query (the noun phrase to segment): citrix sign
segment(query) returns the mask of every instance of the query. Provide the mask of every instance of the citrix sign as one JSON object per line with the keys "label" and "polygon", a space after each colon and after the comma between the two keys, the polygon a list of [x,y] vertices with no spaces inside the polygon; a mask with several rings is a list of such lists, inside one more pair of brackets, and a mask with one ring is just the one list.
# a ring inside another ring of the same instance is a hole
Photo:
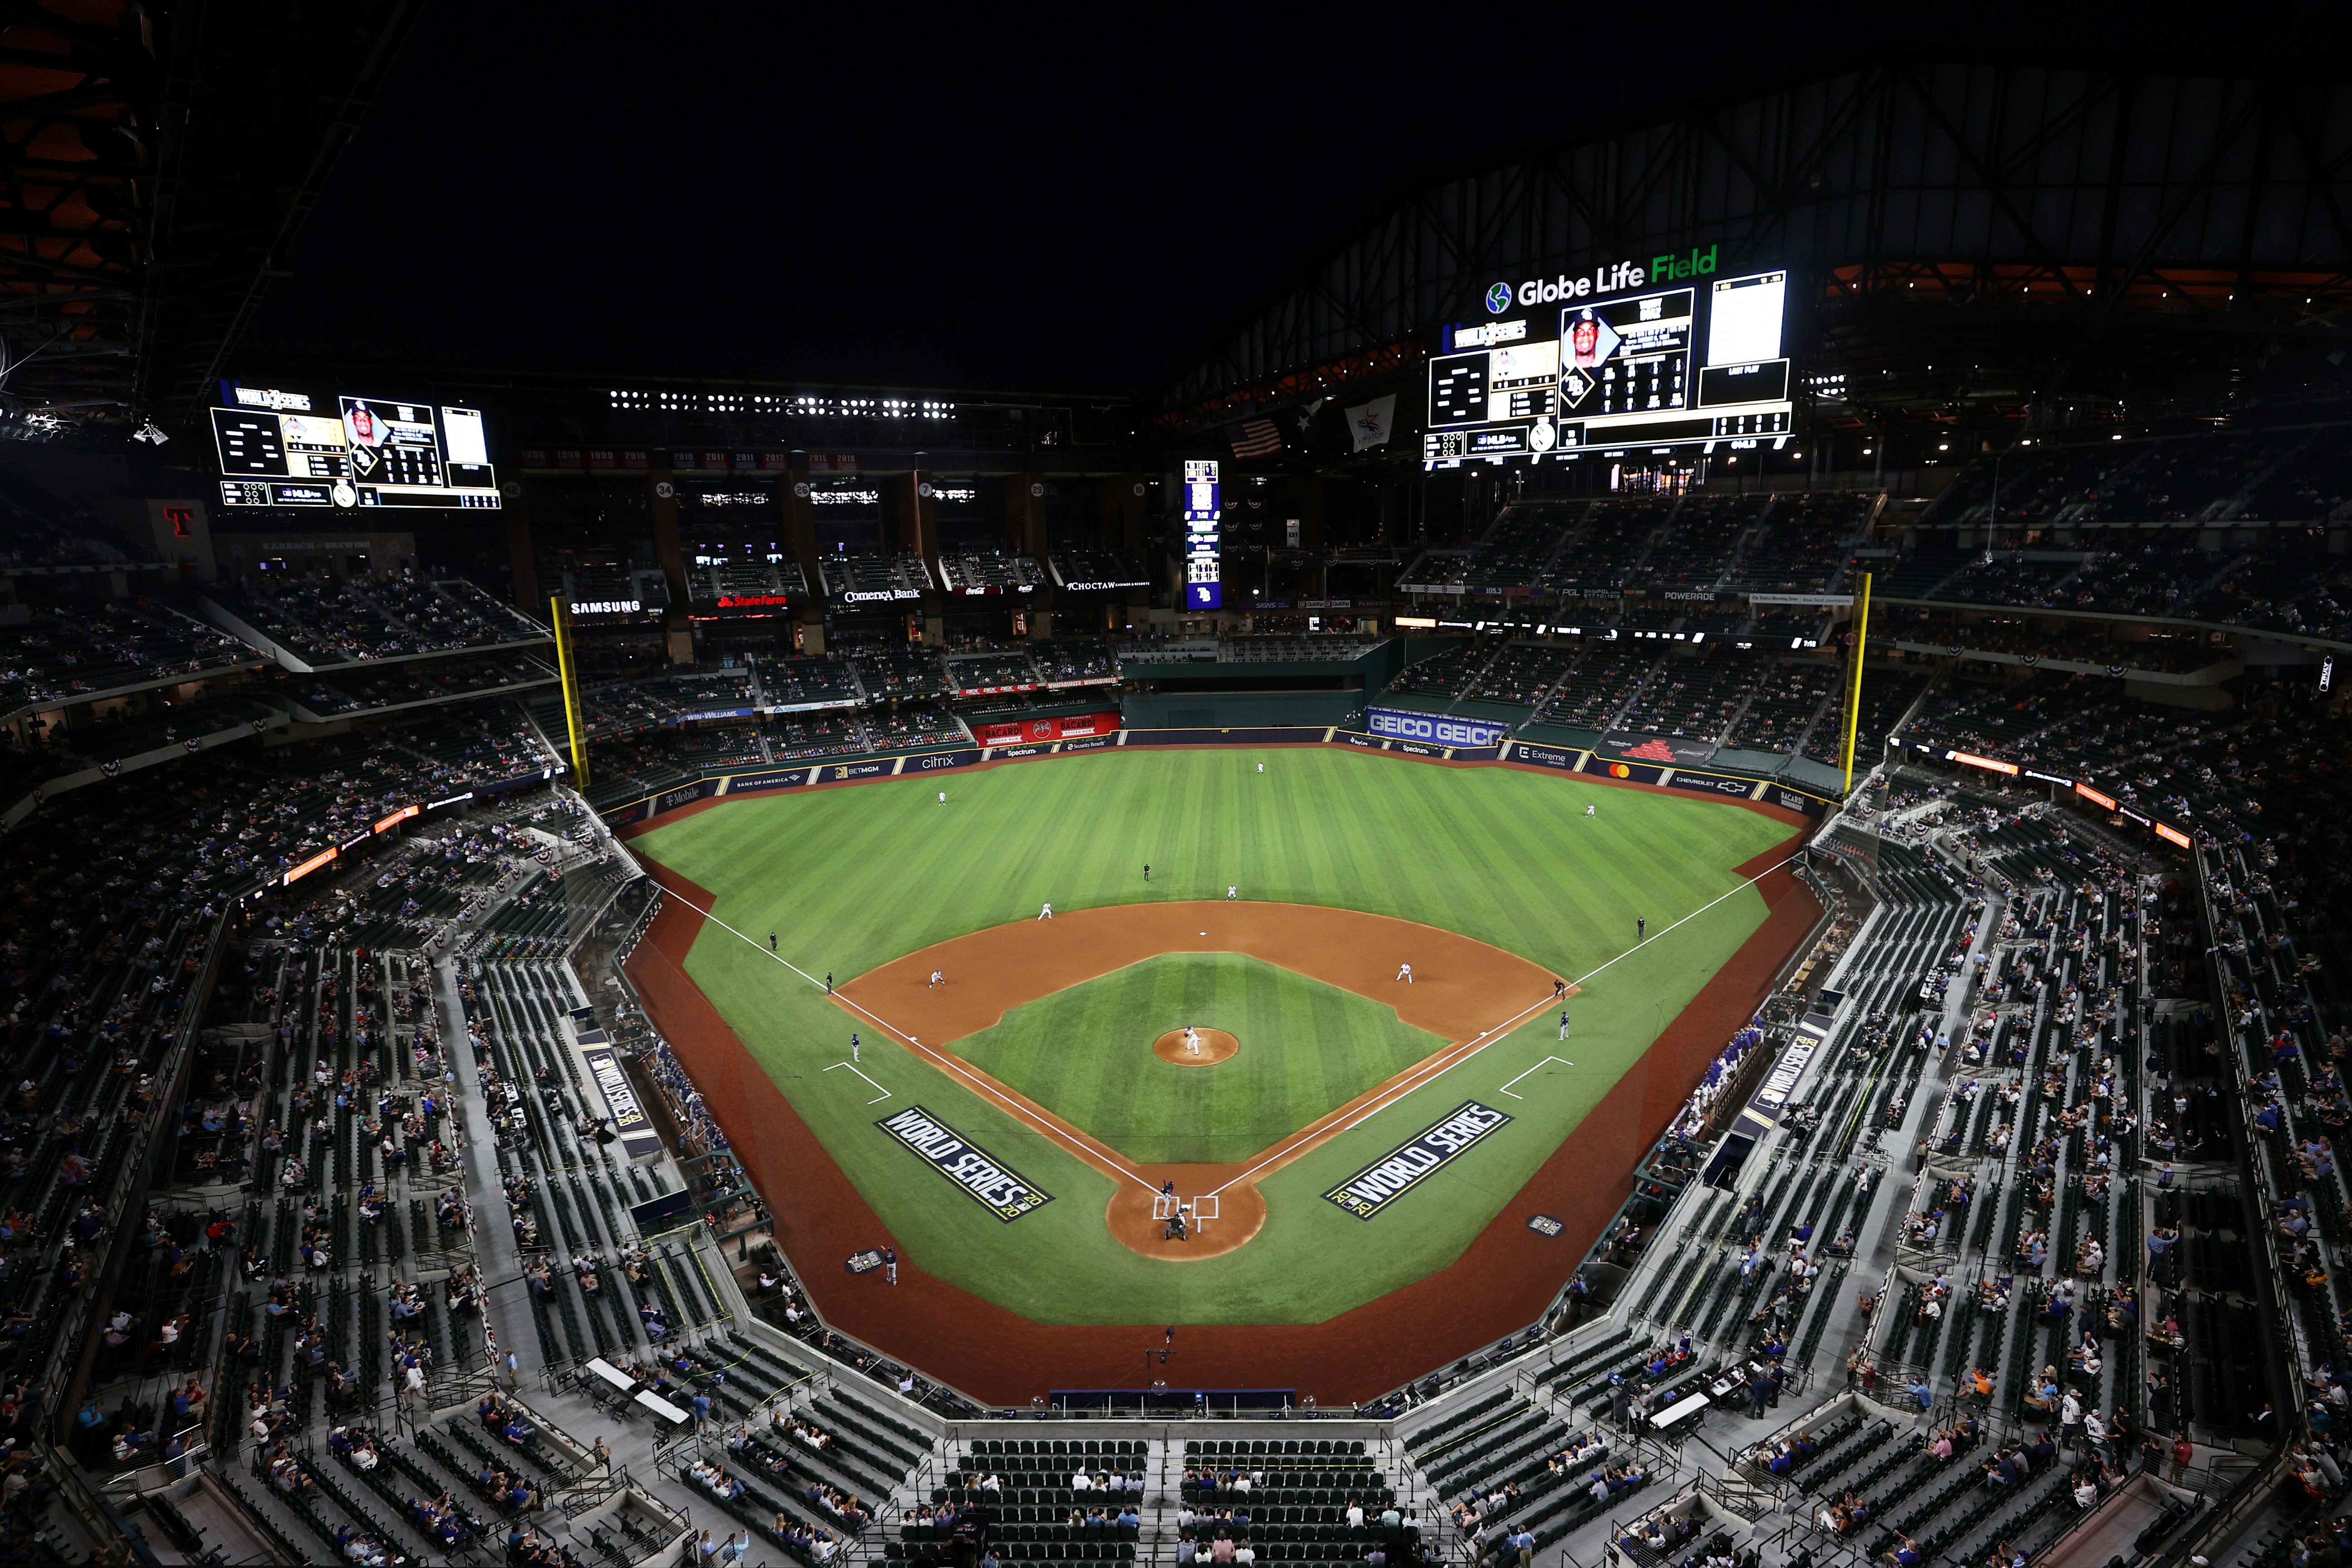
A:
{"label": "citrix sign", "polygon": [[1489,313],[1500,314],[1516,305],[1528,308],[1603,295],[1661,282],[1678,281],[1715,274],[1718,266],[1718,246],[1710,246],[1703,251],[1694,246],[1685,255],[1663,254],[1653,257],[1647,264],[1622,260],[1607,266],[1597,266],[1590,275],[1557,275],[1553,279],[1529,279],[1515,286],[1498,281],[1488,289],[1484,300]]}

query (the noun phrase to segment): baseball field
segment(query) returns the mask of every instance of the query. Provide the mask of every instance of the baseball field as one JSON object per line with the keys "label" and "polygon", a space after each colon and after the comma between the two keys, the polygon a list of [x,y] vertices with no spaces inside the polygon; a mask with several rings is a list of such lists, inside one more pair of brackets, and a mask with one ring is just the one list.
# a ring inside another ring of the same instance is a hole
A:
{"label": "baseball field", "polygon": [[[714,1013],[738,1072],[717,1074],[709,1040],[678,1040],[776,1209],[780,1234],[829,1316],[893,1350],[887,1319],[930,1316],[930,1336],[1018,1321],[1074,1332],[1128,1325],[1307,1327],[1363,1311],[1456,1266],[1534,1193],[1574,1230],[1527,1256],[1559,1285],[1624,1187],[1630,1161],[1706,1058],[1761,993],[1752,974],[1727,991],[1725,972],[1781,956],[1757,944],[1788,879],[1750,881],[1788,855],[1795,818],[1736,804],[1505,766],[1454,767],[1331,747],[1129,749],[721,802],[654,823],[632,845],[707,920],[657,932],[654,966],[682,956],[683,985],[638,973],[666,1034],[709,1035]],[[843,1273],[841,1253],[888,1242],[904,1259],[900,1288]],[[1706,990],[1716,1005],[1666,1064],[1653,1048]],[[1571,1155],[1579,1129],[1604,1160],[1586,1170]],[[1172,1240],[1166,1218],[1181,1204],[1188,1235]],[[1076,1366],[1056,1385],[1092,1385]]]}

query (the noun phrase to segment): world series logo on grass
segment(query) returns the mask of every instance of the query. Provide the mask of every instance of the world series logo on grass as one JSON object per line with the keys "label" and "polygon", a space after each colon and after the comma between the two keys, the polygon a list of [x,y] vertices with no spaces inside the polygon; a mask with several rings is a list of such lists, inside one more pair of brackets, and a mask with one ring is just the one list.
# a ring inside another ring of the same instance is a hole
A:
{"label": "world series logo on grass", "polygon": [[1475,1143],[1514,1119],[1508,1114],[1473,1100],[1465,1102],[1448,1115],[1324,1194],[1327,1200],[1366,1221]]}
{"label": "world series logo on grass", "polygon": [[1054,1200],[1051,1195],[988,1154],[919,1106],[914,1106],[875,1123],[994,1214],[1002,1223],[1010,1223]]}

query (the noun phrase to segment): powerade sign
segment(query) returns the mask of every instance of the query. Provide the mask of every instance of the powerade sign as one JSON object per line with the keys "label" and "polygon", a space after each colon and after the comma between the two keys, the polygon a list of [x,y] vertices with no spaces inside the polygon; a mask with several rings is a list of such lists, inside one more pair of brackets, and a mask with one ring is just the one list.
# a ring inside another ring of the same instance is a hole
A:
{"label": "powerade sign", "polygon": [[915,1105],[875,1124],[929,1163],[931,1167],[1004,1223],[1010,1223],[1052,1201],[1051,1195],[992,1157],[922,1108]]}
{"label": "powerade sign", "polygon": [[1652,283],[1687,279],[1715,274],[1718,265],[1718,246],[1710,246],[1703,252],[1694,247],[1685,255],[1658,254],[1645,264],[1627,259],[1595,267],[1591,274],[1572,277],[1563,273],[1551,279],[1531,279],[1514,285],[1498,281],[1486,289],[1483,301],[1489,314],[1501,315],[1516,306],[1527,308],[1594,297],[1645,287]]}
{"label": "powerade sign", "polygon": [[1438,1121],[1323,1194],[1327,1200],[1366,1222],[1481,1140],[1513,1120],[1508,1114],[1473,1100],[1466,1101]]}
{"label": "powerade sign", "polygon": [[1449,747],[1484,748],[1497,745],[1508,731],[1504,723],[1381,708],[1367,708],[1368,728],[1371,733],[1397,740],[1419,742]]}

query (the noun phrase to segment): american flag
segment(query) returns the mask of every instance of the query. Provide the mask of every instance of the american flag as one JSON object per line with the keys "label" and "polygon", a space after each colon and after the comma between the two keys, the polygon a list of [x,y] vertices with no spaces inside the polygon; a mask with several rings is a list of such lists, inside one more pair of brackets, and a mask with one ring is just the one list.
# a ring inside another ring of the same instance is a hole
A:
{"label": "american flag", "polygon": [[1282,450],[1283,441],[1279,429],[1273,420],[1261,417],[1243,420],[1231,435],[1235,458],[1249,459],[1272,456]]}

